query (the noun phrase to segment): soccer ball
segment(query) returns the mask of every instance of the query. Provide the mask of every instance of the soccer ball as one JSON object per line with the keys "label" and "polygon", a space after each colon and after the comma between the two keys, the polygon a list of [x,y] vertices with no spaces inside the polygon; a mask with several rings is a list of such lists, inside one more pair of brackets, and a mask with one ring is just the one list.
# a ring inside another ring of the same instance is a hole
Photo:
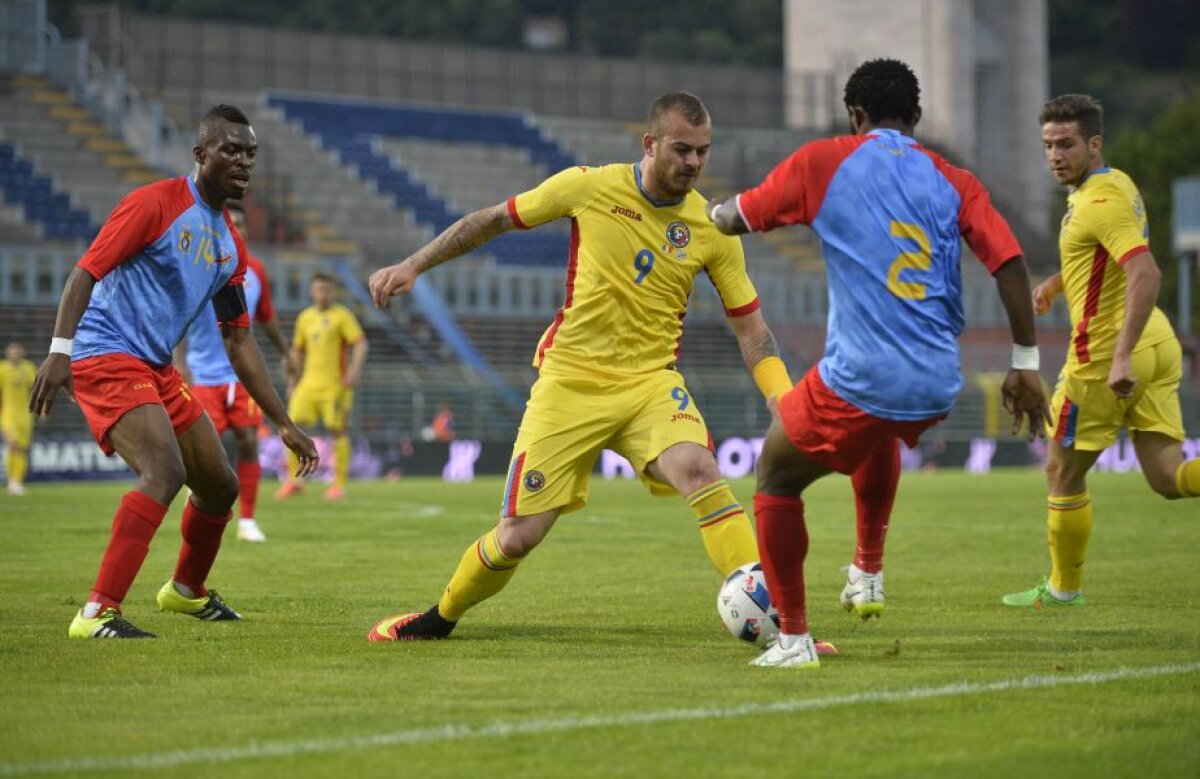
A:
{"label": "soccer ball", "polygon": [[725,580],[718,593],[717,602],[718,613],[725,626],[733,636],[746,642],[763,646],[779,632],[779,621],[776,609],[771,603],[761,565],[756,562],[743,566],[734,572]]}

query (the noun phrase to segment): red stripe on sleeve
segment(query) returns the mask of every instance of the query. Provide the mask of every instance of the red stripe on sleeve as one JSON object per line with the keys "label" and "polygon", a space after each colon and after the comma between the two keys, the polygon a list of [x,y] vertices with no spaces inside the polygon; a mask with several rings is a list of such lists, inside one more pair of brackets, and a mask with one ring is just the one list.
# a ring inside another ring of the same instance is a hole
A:
{"label": "red stripe on sleeve", "polygon": [[195,204],[185,178],[178,178],[161,181],[135,189],[123,198],[111,212],[101,230],[87,251],[77,265],[98,281],[118,266],[132,258],[159,238],[181,214]]}
{"label": "red stripe on sleeve", "polygon": [[726,317],[739,317],[744,316],[760,309],[760,302],[757,297],[745,305],[734,308],[725,308]]}
{"label": "red stripe on sleeve", "polygon": [[515,196],[511,196],[506,202],[507,210],[510,219],[516,227],[523,230],[527,230],[531,228],[522,221],[517,211],[515,201]]}
{"label": "red stripe on sleeve", "polygon": [[1141,253],[1150,251],[1148,245],[1144,244],[1129,250],[1118,259],[1116,261],[1117,265],[1122,265],[1129,260]]}

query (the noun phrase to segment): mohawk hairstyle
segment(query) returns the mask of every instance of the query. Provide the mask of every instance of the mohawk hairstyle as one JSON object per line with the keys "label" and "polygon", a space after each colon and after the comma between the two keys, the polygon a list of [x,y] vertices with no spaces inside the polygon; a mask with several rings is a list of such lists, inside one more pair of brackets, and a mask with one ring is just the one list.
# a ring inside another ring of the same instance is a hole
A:
{"label": "mohawk hairstyle", "polygon": [[711,120],[707,109],[701,100],[694,94],[684,91],[675,91],[666,93],[659,97],[651,107],[648,117],[650,132],[657,137],[664,128],[666,115],[671,111],[678,111],[691,126],[698,127]]}
{"label": "mohawk hairstyle", "polygon": [[905,63],[894,59],[875,59],[862,63],[847,81],[844,91],[844,102],[847,108],[862,108],[873,125],[887,120],[899,120],[908,125],[915,125],[920,116],[920,87],[915,74]]}
{"label": "mohawk hairstyle", "polygon": [[1103,135],[1103,108],[1100,102],[1089,95],[1075,94],[1065,94],[1057,97],[1045,103],[1039,116],[1039,124],[1043,125],[1049,122],[1077,122],[1084,139]]}
{"label": "mohawk hairstyle", "polygon": [[202,118],[197,129],[197,145],[203,145],[208,142],[215,133],[222,122],[227,122],[249,126],[250,122],[245,113],[237,107],[226,104],[219,104],[210,108]]}

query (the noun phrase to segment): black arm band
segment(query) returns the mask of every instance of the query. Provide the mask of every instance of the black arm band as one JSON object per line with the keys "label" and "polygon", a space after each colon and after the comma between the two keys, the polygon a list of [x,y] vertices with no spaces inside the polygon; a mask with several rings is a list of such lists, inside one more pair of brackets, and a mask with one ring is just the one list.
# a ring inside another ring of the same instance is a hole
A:
{"label": "black arm band", "polygon": [[218,322],[227,322],[237,318],[248,311],[247,303],[242,284],[223,287],[212,299],[212,303]]}

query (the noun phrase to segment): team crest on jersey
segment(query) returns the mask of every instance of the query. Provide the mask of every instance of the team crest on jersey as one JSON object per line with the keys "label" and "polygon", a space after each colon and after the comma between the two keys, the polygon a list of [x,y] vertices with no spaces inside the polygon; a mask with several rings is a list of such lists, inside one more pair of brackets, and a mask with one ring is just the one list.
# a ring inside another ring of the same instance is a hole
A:
{"label": "team crest on jersey", "polygon": [[179,240],[178,247],[182,252],[188,252],[192,244],[192,235],[190,229],[184,228]]}
{"label": "team crest on jersey", "polygon": [[1061,229],[1065,229],[1068,225],[1072,216],[1073,210],[1073,204],[1068,204],[1066,211],[1062,219],[1060,227]]}
{"label": "team crest on jersey", "polygon": [[539,491],[545,486],[546,480],[544,474],[537,470],[529,470],[524,477],[524,485],[527,490],[531,492],[535,492]]}
{"label": "team crest on jersey", "polygon": [[690,230],[684,222],[676,221],[668,225],[666,231],[667,240],[673,246],[677,248],[682,248],[688,245],[690,241]]}

